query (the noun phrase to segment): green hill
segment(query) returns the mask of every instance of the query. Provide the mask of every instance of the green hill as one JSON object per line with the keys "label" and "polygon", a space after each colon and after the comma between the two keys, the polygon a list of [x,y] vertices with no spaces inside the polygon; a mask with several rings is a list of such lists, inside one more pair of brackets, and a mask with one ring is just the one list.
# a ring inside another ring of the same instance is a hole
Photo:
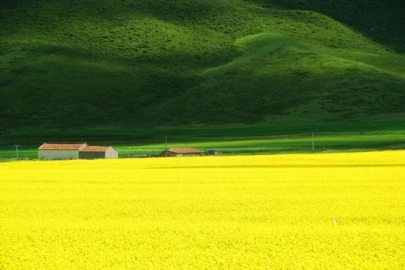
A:
{"label": "green hill", "polygon": [[3,130],[33,128],[73,128],[111,126],[156,126],[200,124],[325,122],[374,117],[383,117],[405,112],[405,59],[404,2],[392,0],[383,2],[374,0],[313,1],[217,0],[143,0],[93,0],[47,1],[2,0],[0,5],[0,125]]}

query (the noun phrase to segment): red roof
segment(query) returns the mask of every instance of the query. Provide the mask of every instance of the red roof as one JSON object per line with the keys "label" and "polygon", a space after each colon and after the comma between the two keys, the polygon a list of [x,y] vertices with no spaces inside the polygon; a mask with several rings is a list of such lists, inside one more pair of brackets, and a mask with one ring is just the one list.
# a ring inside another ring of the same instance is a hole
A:
{"label": "red roof", "polygon": [[45,143],[38,148],[40,150],[79,150],[79,151],[87,146],[87,144],[85,143],[67,144],[65,143]]}
{"label": "red roof", "polygon": [[172,148],[174,149],[169,149],[166,151],[171,152],[177,154],[200,154],[204,152],[204,151],[198,149],[190,148]]}
{"label": "red roof", "polygon": [[99,146],[86,146],[86,147],[80,150],[80,152],[105,152],[111,147]]}

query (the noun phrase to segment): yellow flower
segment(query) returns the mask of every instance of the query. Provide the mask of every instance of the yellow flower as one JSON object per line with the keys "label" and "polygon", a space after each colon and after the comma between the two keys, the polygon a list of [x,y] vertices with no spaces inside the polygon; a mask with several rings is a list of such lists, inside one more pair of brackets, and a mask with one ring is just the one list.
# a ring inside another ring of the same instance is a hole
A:
{"label": "yellow flower", "polygon": [[249,156],[99,160],[94,161],[14,162],[0,163],[0,269],[238,269],[403,269],[405,265],[404,235],[405,205],[405,151],[304,155]]}

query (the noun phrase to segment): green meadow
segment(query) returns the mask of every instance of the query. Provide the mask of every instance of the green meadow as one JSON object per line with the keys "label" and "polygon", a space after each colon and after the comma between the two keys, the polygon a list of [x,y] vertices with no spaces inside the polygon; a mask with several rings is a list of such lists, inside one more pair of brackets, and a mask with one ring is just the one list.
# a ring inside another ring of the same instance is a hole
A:
{"label": "green meadow", "polygon": [[18,150],[19,159],[37,159],[37,148],[44,142],[86,142],[92,145],[103,145],[112,146],[119,151],[120,158],[128,158],[157,155],[166,148],[180,148],[191,147],[201,149],[205,151],[215,150],[223,155],[297,153],[315,153],[371,151],[405,149],[405,123],[401,120],[388,121],[343,122],[327,124],[277,125],[269,126],[259,125],[209,126],[190,127],[186,126],[180,127],[124,129],[106,128],[75,130],[27,130],[23,132],[10,132],[0,137],[0,159],[7,160],[17,158],[17,153],[15,145],[19,145]]}

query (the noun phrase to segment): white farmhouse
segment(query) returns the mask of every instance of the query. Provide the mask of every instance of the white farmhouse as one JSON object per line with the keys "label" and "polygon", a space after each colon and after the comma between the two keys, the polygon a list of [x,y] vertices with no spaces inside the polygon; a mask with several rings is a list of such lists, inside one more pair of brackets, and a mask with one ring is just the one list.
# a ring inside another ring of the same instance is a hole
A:
{"label": "white farmhouse", "polygon": [[61,143],[45,143],[38,148],[38,159],[49,160],[55,160],[59,159],[63,160],[70,159],[92,159],[103,158],[114,159],[118,158],[118,151],[111,147],[101,146],[90,146],[85,143],[77,143],[73,144]]}
{"label": "white farmhouse", "polygon": [[66,159],[78,159],[80,150],[84,149],[87,145],[86,143],[66,144],[49,143],[45,143],[39,147],[38,150],[38,159],[52,160],[61,159],[65,160]]}

